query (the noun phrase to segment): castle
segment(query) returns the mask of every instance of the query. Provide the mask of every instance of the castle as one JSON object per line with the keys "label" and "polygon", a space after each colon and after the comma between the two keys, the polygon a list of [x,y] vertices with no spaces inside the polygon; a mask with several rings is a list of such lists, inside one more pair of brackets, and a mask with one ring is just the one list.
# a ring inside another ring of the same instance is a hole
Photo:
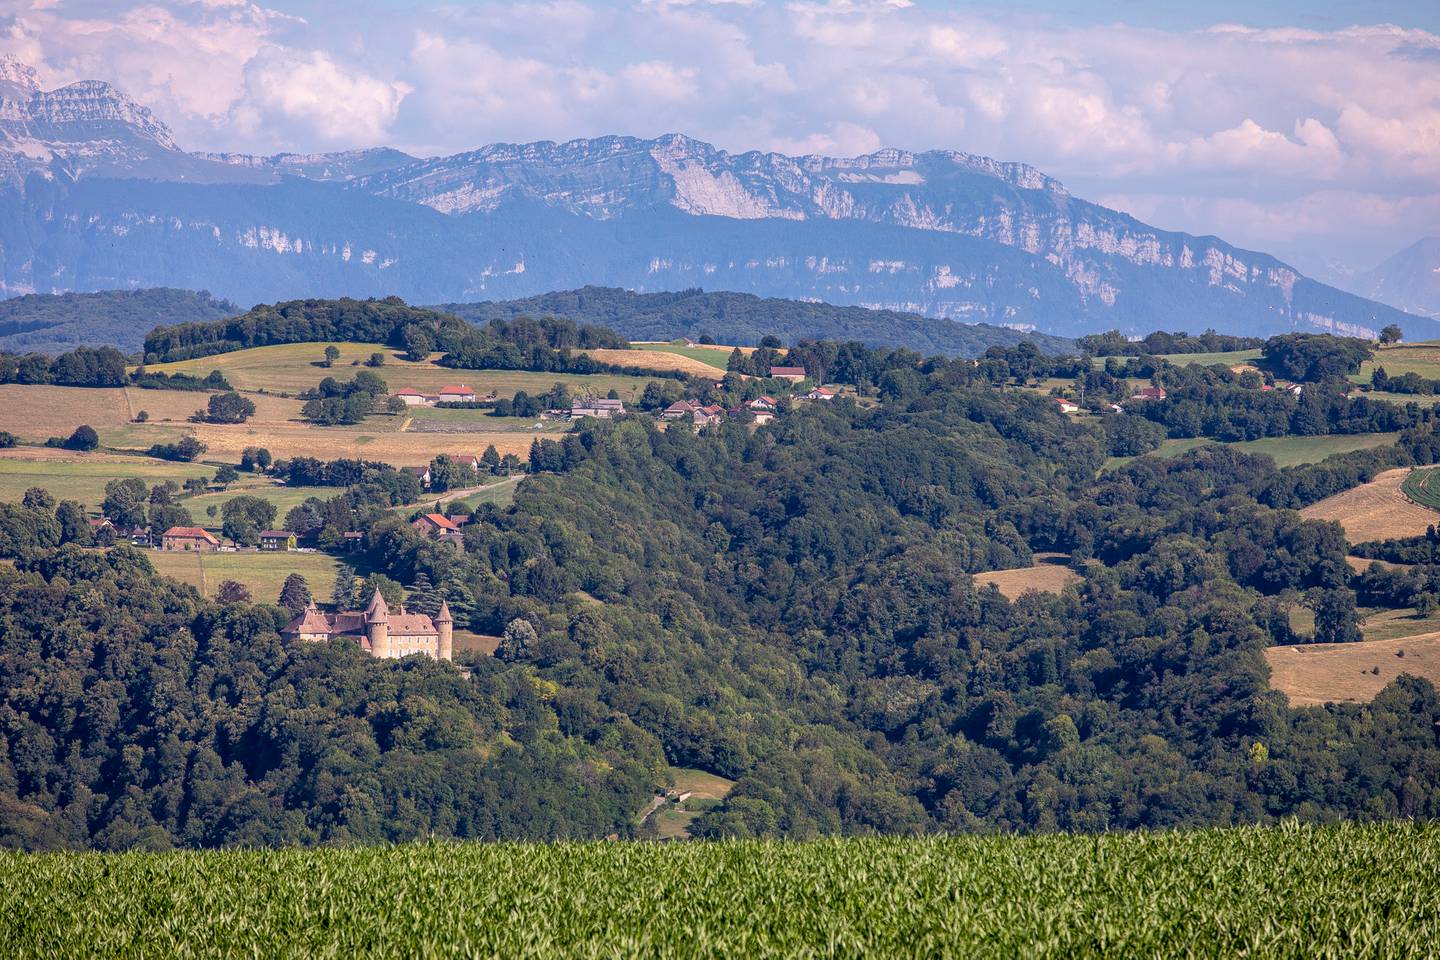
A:
{"label": "castle", "polygon": [[407,613],[403,606],[393,615],[378,589],[366,610],[323,614],[312,602],[280,632],[286,640],[321,641],[340,636],[355,639],[365,651],[378,658],[397,658],[419,653],[443,660],[451,660],[453,644],[453,617],[444,601],[435,617],[419,613]]}

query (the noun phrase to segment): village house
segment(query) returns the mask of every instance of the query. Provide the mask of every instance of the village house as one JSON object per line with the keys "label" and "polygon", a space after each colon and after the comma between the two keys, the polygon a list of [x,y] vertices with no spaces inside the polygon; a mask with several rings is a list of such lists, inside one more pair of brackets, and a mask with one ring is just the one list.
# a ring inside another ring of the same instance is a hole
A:
{"label": "village house", "polygon": [[366,610],[323,613],[312,602],[280,632],[286,641],[326,641],[338,637],[355,639],[364,651],[377,658],[397,658],[418,654],[441,660],[451,660],[453,649],[453,617],[444,601],[434,617],[421,613],[410,613],[402,606],[393,615],[378,589]]}
{"label": "village house", "polygon": [[765,425],[774,420],[776,414],[773,410],[759,409],[752,409],[751,412],[753,418],[753,422],[758,425]]}
{"label": "village house", "polygon": [[431,474],[428,466],[418,467],[407,467],[401,467],[402,471],[416,477],[423,489],[428,489],[431,482]]}
{"label": "village house", "polygon": [[453,520],[438,513],[426,513],[415,519],[411,524],[413,528],[430,538],[454,541],[462,540],[462,533],[459,527]]}
{"label": "village house", "polygon": [[1163,400],[1167,398],[1167,392],[1163,387],[1153,386],[1144,386],[1137,389],[1130,399],[1140,401]]}
{"label": "village house", "polygon": [[798,383],[802,381],[806,378],[806,372],[803,367],[789,366],[772,366],[770,369],[770,377],[773,379],[782,379],[794,383]]}
{"label": "village house", "polygon": [[345,531],[342,535],[341,545],[345,552],[353,552],[362,548],[364,541],[364,534],[360,531]]}
{"label": "village house", "polygon": [[396,392],[394,396],[398,397],[408,406],[426,406],[434,403],[434,398],[426,395],[412,388],[405,388]]}
{"label": "village house", "polygon": [[92,535],[97,535],[103,530],[115,531],[112,521],[107,517],[100,518],[92,518],[88,520],[88,525]]}
{"label": "village house", "polygon": [[137,526],[128,532],[129,541],[132,545],[140,547],[148,547],[152,546],[150,531],[149,527],[141,526]]}
{"label": "village house", "polygon": [[753,411],[768,411],[772,413],[778,409],[778,401],[774,398],[768,395],[764,395],[749,402],[748,406]]}
{"label": "village house", "polygon": [[599,398],[574,402],[570,411],[570,416],[574,419],[589,417],[600,419],[610,419],[623,415],[625,411],[623,403],[620,399]]}
{"label": "village house", "polygon": [[267,551],[290,551],[296,548],[296,534],[286,530],[265,530],[260,532],[260,549]]}
{"label": "village house", "polygon": [[437,402],[474,402],[476,398],[475,391],[462,383],[461,385],[450,385],[442,386],[437,395]]}
{"label": "village house", "polygon": [[453,463],[471,468],[477,472],[481,472],[485,469],[482,461],[478,456],[467,454],[452,455],[451,459]]}
{"label": "village house", "polygon": [[830,388],[818,386],[800,396],[800,399],[814,401],[829,401],[834,399],[836,395],[836,391]]}
{"label": "village house", "polygon": [[698,404],[688,400],[680,400],[667,407],[661,414],[661,419],[670,420],[689,419],[695,411],[699,409]]}
{"label": "village house", "polygon": [[220,540],[203,528],[190,526],[175,526],[165,531],[162,535],[161,550],[169,551],[217,552],[220,548]]}
{"label": "village house", "polygon": [[697,428],[717,424],[721,422],[725,414],[724,408],[718,405],[709,405],[699,407],[693,410],[692,415],[693,424]]}
{"label": "village house", "polygon": [[1060,412],[1067,414],[1077,413],[1080,408],[1074,402],[1062,397],[1053,398]]}

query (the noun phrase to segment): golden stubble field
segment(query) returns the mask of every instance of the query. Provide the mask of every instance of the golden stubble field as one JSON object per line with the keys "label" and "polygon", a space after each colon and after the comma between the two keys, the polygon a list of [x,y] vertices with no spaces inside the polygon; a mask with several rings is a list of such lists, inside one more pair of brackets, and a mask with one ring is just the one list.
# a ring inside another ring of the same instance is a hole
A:
{"label": "golden stubble field", "polygon": [[1013,601],[1030,591],[1058,594],[1069,584],[1079,582],[1082,578],[1066,565],[1068,558],[1062,554],[1041,553],[1035,555],[1035,563],[1032,567],[978,573],[972,577],[979,586],[994,584],[1006,599]]}
{"label": "golden stubble field", "polygon": [[[466,370],[441,367],[432,361],[410,362],[393,349],[379,344],[336,343],[341,355],[330,369],[318,365],[326,343],[306,343],[269,346],[176,362],[146,366],[149,371],[202,376],[219,369],[237,390],[296,394],[312,388],[328,375],[344,382],[362,370],[370,370],[380,376],[392,391],[411,388],[424,392],[437,392],[443,385],[464,384],[482,395],[492,392],[500,396],[512,396],[519,390],[532,394],[547,392],[555,383],[564,383],[574,393],[595,393],[603,396],[614,388],[624,399],[637,399],[650,378],[613,374],[584,375],[504,370]],[[362,365],[375,352],[385,356],[384,365],[374,369]]]}
{"label": "golden stubble field", "polygon": [[[243,425],[191,424],[187,417],[206,403],[210,394],[195,392],[41,386],[0,385],[0,428],[28,441],[40,442],[51,436],[68,436],[78,425],[89,424],[98,431],[103,446],[140,453],[156,442],[172,442],[190,433],[209,447],[202,460],[237,463],[245,447],[265,447],[277,458],[311,456],[326,459],[349,457],[387,462],[397,466],[425,464],[437,454],[479,454],[492,443],[499,453],[527,457],[533,439],[544,432],[509,429],[444,432],[403,432],[407,417],[379,414],[356,426],[318,427],[299,420],[301,401],[249,392],[258,412]],[[21,447],[8,452],[10,456],[28,459],[51,459],[45,448]],[[133,424],[132,417],[142,409],[151,415],[147,424]]]}
{"label": "golden stubble field", "polygon": [[1331,702],[1368,702],[1400,674],[1412,674],[1440,684],[1440,633],[1429,633],[1405,638],[1332,644],[1287,645],[1267,648],[1264,655],[1271,669],[1271,686],[1287,696],[1292,707],[1311,706]]}
{"label": "golden stubble field", "polygon": [[1383,472],[1367,483],[1324,499],[1301,510],[1301,515],[1308,519],[1338,521],[1344,529],[1347,538],[1352,544],[1375,540],[1423,535],[1429,525],[1440,523],[1440,513],[1411,502],[1400,489],[1411,469],[1398,468]]}

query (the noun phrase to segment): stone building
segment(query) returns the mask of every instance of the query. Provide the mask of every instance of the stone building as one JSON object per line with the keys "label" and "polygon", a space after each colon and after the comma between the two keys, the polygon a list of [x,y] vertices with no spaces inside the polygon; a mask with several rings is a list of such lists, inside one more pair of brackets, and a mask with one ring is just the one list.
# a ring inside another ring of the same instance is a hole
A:
{"label": "stone building", "polygon": [[287,641],[323,641],[339,636],[356,640],[365,651],[378,658],[397,658],[419,653],[443,660],[451,660],[453,648],[453,620],[447,604],[443,603],[435,616],[406,612],[403,606],[393,614],[378,589],[366,610],[323,613],[312,603],[280,632]]}

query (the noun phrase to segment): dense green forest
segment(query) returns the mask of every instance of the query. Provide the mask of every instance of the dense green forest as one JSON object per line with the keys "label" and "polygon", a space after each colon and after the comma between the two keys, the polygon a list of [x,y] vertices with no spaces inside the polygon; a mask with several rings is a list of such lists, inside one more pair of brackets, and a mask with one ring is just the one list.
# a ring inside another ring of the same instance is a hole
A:
{"label": "dense green forest", "polygon": [[[10,845],[121,847],[452,836],[523,837],[631,835],[637,810],[675,764],[736,779],[735,790],[691,826],[701,836],[811,836],[821,833],[1105,829],[1440,815],[1440,700],[1428,682],[1403,677],[1372,703],[1292,710],[1267,684],[1268,644],[1356,638],[1356,595],[1402,599],[1429,579],[1390,583],[1351,574],[1339,525],[1302,519],[1293,509],[1394,466],[1440,460],[1432,418],[1375,403],[1373,429],[1400,429],[1398,443],[1280,471],[1269,458],[1214,445],[1101,473],[1113,436],[1008,381],[1040,361],[1032,346],[997,350],[979,363],[820,343],[801,347],[871,398],[791,405],[770,425],[661,430],[649,417],[584,423],[558,440],[538,440],[512,506],[481,505],[457,546],[426,539],[390,508],[414,481],[356,461],[286,465],[349,487],[290,512],[290,529],[366,532],[354,563],[387,591],[406,584],[449,603],[459,627],[502,636],[497,656],[472,660],[473,680],[431,661],[373,662],[351,644],[282,646],[275,598],[218,607],[154,575],[138,552],[82,553],[75,508],[42,496],[0,509],[0,549],[16,566],[0,570],[0,832]],[[1012,603],[972,574],[1028,565],[1037,551],[1063,551],[1084,580],[1059,595],[1031,594]],[[1190,386],[1239,409],[1234,385],[1211,368]],[[1315,433],[1361,416],[1322,397]],[[1287,611],[1302,602],[1315,610],[1314,637],[1296,637]],[[759,386],[728,376],[720,392]]]}
{"label": "dense green forest", "polygon": [[710,337],[723,344],[756,345],[767,336],[778,336],[785,344],[801,340],[851,340],[878,347],[905,348],[929,355],[977,356],[993,345],[1012,346],[1023,341],[1033,342],[1048,354],[1075,351],[1075,341],[1052,335],[1022,332],[988,324],[969,324],[899,312],[776,298],[761,298],[751,294],[693,289],[674,292],[637,293],[621,289],[594,286],[507,301],[444,304],[434,307],[478,325],[521,317],[551,316],[607,327],[634,341]]}
{"label": "dense green forest", "polygon": [[116,290],[91,293],[31,294],[0,301],[0,350],[18,353],[30,352],[54,354],[80,346],[113,346],[128,354],[139,349],[146,332],[157,326],[212,321],[241,312],[234,304],[212,297],[209,293],[167,288],[149,288],[136,290]]}

